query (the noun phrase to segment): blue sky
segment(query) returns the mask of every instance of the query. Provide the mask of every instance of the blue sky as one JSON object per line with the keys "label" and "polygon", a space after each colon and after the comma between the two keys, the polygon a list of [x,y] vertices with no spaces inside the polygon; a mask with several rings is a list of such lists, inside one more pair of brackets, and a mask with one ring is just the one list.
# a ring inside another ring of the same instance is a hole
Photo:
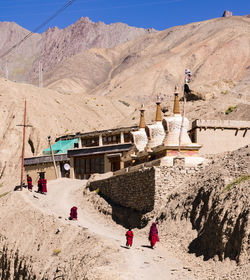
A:
{"label": "blue sky", "polygon": [[[87,16],[94,22],[102,21],[107,24],[117,22],[123,22],[129,25],[139,27],[148,28],[152,27],[158,30],[162,30],[173,26],[186,24],[193,22],[201,21],[221,16],[224,10],[229,10],[233,12],[233,15],[243,15],[250,14],[250,0],[212,0],[208,1],[202,0],[190,0],[188,1],[180,0],[91,0],[75,0],[75,2],[38,32],[43,32],[49,27],[57,26],[63,28],[77,21],[81,16],[85,17]],[[29,30],[33,30],[68,2],[68,0],[0,0],[0,21],[13,21],[25,28]]]}

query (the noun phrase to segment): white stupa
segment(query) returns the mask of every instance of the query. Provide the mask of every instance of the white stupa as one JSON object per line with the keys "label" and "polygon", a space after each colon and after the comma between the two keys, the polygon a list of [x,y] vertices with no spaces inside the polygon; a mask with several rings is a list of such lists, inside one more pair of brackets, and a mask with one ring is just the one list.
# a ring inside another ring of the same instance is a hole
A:
{"label": "white stupa", "polygon": [[146,131],[148,138],[148,143],[146,147],[146,151],[152,151],[153,148],[157,146],[162,145],[165,135],[165,131],[163,126],[162,123],[162,117],[160,104],[161,104],[159,96],[157,97],[156,106],[157,104],[156,110],[156,114],[155,123],[150,125],[147,125],[146,127]]}

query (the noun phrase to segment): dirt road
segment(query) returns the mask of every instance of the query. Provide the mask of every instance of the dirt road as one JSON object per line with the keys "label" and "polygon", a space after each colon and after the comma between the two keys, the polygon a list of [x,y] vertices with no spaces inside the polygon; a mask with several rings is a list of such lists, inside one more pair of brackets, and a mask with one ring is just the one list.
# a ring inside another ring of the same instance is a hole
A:
{"label": "dirt road", "polygon": [[[135,236],[133,246],[130,250],[125,247],[125,235],[126,229],[99,213],[94,209],[83,195],[83,191],[86,181],[65,179],[60,179],[48,182],[48,192],[46,196],[33,191],[32,193],[26,191],[22,193],[25,200],[44,213],[58,217],[65,223],[69,224],[73,227],[81,227],[86,228],[90,233],[100,237],[100,238],[108,247],[111,243],[116,250],[115,254],[112,256],[111,265],[97,269],[111,270],[115,270],[121,279],[141,279],[145,280],[150,279],[168,279],[172,280],[183,279],[187,280],[195,279],[193,275],[186,269],[184,264],[164,248],[164,245],[159,242],[154,250],[148,247],[148,243],[147,236],[142,235],[139,230],[135,230]],[[68,221],[70,208],[74,205],[78,207],[78,221]]]}

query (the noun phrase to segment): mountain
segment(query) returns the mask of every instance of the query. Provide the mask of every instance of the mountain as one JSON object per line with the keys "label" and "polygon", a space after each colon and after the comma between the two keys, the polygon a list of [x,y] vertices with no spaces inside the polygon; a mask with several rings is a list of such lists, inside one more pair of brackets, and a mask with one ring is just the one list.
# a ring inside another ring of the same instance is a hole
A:
{"label": "mountain", "polygon": [[[64,79],[69,78],[80,86],[83,91],[96,95],[123,97],[143,102],[148,102],[158,94],[168,98],[172,94],[175,85],[182,87],[184,79],[184,69],[189,68],[193,74],[191,86],[193,92],[204,99],[216,97],[231,93],[235,96],[239,95],[248,97],[250,82],[250,19],[246,17],[230,17],[226,18],[218,18],[206,21],[171,28],[166,30],[145,35],[111,49],[91,49],[77,54],[45,72],[45,84],[55,88],[59,85],[64,86]],[[65,90],[71,90],[67,85]]]}
{"label": "mountain", "polygon": [[[33,78],[40,42],[47,42],[42,55],[44,67],[44,89],[28,84],[22,84],[4,79],[0,79],[0,140],[0,173],[5,167],[4,182],[19,182],[17,171],[20,165],[22,129],[16,125],[22,124],[24,98],[28,103],[28,121],[33,127],[27,129],[27,139],[31,140],[35,149],[35,155],[40,154],[43,149],[47,147],[47,136],[51,135],[53,139],[60,135],[81,131],[80,132],[138,124],[140,103],[145,103],[145,116],[147,124],[154,121],[156,95],[160,94],[163,105],[170,115],[172,111],[174,86],[179,84],[179,91],[181,96],[185,69],[190,68],[193,75],[190,85],[192,95],[186,106],[186,115],[191,121],[198,118],[207,119],[239,119],[250,120],[250,17],[230,17],[215,19],[172,28],[162,31],[134,29],[122,24],[117,24],[106,26],[102,23],[95,24],[86,19],[82,19],[62,31],[56,28],[49,30],[42,35],[36,34],[19,47],[12,55],[14,63],[10,64],[10,78],[17,72],[20,78],[29,75],[18,66],[33,67]],[[13,23],[1,23],[2,39],[0,53],[8,48],[8,40],[19,41],[13,38],[20,32],[19,39],[29,32]],[[115,29],[118,34],[110,39],[110,48],[101,48],[93,47],[102,44],[107,47],[106,42],[100,39],[115,35]],[[86,28],[97,40],[81,41]],[[104,30],[99,38],[93,30],[100,30],[115,28],[108,36]],[[31,149],[27,140],[25,157],[32,156]],[[135,39],[122,43],[120,42],[127,39],[131,31]],[[225,114],[230,106],[230,114]],[[23,58],[26,64],[19,63]],[[121,35],[121,29],[127,30]],[[91,48],[86,50],[80,48]],[[67,42],[63,43],[68,38]]]}
{"label": "mountain", "polygon": [[[82,18],[75,23],[64,29],[60,29],[56,27],[50,28],[42,34],[34,34],[27,40],[17,48],[12,53],[1,60],[1,70],[5,71],[5,61],[7,58],[9,69],[9,76],[12,80],[38,83],[38,65],[40,61],[43,66],[43,71],[47,71],[57,64],[74,55],[82,51],[92,48],[109,48],[113,47],[142,35],[154,32],[154,29],[147,29],[131,27],[122,23],[116,23],[107,25],[102,22],[94,23],[88,18]],[[3,39],[0,45],[0,55],[4,54],[8,49],[23,39],[30,31],[22,28],[15,23],[5,22],[0,22],[0,35]]]}
{"label": "mountain", "polygon": [[[36,58],[40,55],[41,46],[41,42],[42,36],[39,34],[33,34],[29,39],[25,41],[10,54],[4,58],[0,59],[0,76],[3,76],[5,73],[6,61],[8,65],[9,78],[14,81],[22,82],[26,80],[28,76],[28,72],[31,68],[34,60]],[[22,40],[22,39],[31,32],[23,28],[13,22],[0,22],[0,35],[1,39],[0,44],[0,56],[4,54],[7,51],[13,46]]]}

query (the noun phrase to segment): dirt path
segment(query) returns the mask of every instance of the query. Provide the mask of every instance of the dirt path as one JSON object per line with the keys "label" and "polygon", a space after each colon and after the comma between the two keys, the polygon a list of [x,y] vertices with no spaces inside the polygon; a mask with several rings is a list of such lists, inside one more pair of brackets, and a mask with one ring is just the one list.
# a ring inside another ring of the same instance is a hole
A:
{"label": "dirt path", "polygon": [[[100,237],[107,246],[111,243],[117,250],[117,259],[112,260],[112,265],[109,267],[103,267],[104,270],[115,269],[120,276],[120,279],[132,279],[136,280],[143,279],[153,279],[157,280],[162,279],[168,279],[172,280],[183,279],[187,280],[195,279],[182,263],[182,262],[174,257],[165,249],[161,243],[157,243],[157,247],[153,250],[147,247],[149,245],[146,237],[140,235],[139,231],[134,231],[136,232],[132,249],[125,248],[125,229],[121,226],[110,220],[105,218],[92,207],[88,204],[87,200],[82,199],[82,190],[87,181],[79,180],[59,179],[48,183],[48,194],[44,195],[33,192],[26,191],[22,193],[25,199],[35,207],[49,215],[53,215],[58,218],[59,216],[66,223],[75,226],[83,227],[88,229],[90,233]],[[68,221],[69,211],[74,204],[78,207],[78,221]]]}

